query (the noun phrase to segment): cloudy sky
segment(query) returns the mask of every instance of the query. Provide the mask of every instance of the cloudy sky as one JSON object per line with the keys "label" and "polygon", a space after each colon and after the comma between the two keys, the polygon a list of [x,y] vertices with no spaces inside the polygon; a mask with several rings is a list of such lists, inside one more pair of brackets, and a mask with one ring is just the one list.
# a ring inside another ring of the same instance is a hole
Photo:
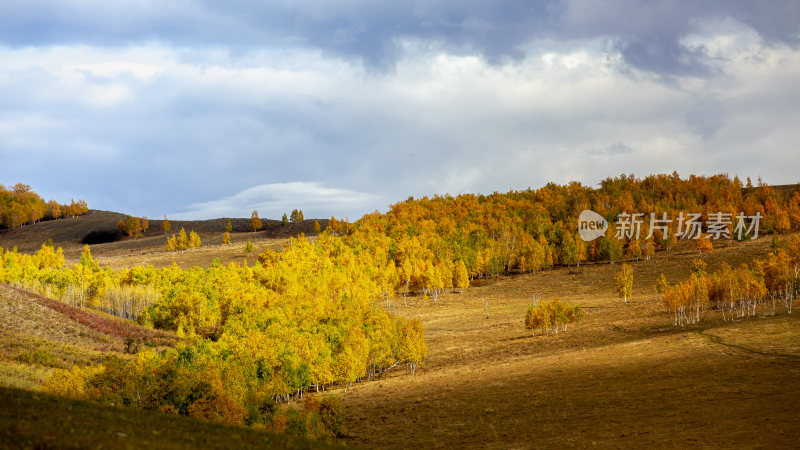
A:
{"label": "cloudy sky", "polygon": [[780,184],[800,182],[800,1],[769,1],[433,0],[425,1],[295,0],[291,1],[131,0],[3,0],[0,4],[0,182],[8,185],[22,181],[50,199],[84,198],[91,207],[153,217],[200,218],[248,215],[254,209],[273,219],[297,206],[309,217],[348,216],[352,219],[411,196],[503,191],[577,180],[589,185],[622,173],[739,174]]}

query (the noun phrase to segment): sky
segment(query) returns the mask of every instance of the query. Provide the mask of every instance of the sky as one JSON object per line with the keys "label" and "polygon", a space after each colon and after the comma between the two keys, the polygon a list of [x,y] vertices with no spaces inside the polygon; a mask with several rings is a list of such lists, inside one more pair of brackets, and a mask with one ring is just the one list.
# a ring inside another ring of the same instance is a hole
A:
{"label": "sky", "polygon": [[300,207],[306,217],[358,217],[415,195],[503,192],[576,181],[593,187],[602,179],[630,173],[729,174],[783,184],[800,182],[800,1],[789,1],[417,0],[392,1],[330,0],[257,1],[163,0],[1,0],[0,5],[0,184],[23,182],[48,199],[84,198],[90,207],[155,218],[196,219],[249,216],[253,210],[270,219]]}

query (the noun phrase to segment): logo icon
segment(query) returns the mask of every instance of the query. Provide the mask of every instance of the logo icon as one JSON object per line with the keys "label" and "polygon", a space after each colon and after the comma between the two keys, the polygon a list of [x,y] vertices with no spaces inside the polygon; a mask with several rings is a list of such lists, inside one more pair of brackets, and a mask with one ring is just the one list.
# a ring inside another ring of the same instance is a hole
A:
{"label": "logo icon", "polygon": [[585,210],[580,213],[578,220],[578,230],[581,239],[588,242],[592,241],[600,237],[604,236],[608,228],[608,223],[604,217],[597,213],[591,210]]}

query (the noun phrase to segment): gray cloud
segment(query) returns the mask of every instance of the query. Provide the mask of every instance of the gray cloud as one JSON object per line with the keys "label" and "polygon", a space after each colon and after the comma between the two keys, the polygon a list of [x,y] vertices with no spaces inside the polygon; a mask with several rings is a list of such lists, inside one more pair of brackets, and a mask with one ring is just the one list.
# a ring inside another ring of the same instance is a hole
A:
{"label": "gray cloud", "polygon": [[615,143],[600,149],[592,149],[585,152],[589,155],[598,156],[609,156],[624,155],[633,153],[634,151],[631,147],[623,143]]}
{"label": "gray cloud", "polygon": [[26,182],[48,197],[84,197],[91,206],[156,217],[165,213],[206,215],[264,210],[265,218],[301,206],[308,216],[357,215],[413,195],[498,191],[576,180],[589,184],[623,172],[644,175],[654,172],[757,174],[774,183],[797,183],[796,118],[800,112],[800,55],[797,50],[793,3],[774,3],[784,14],[758,12],[744,3],[616,2],[609,4],[573,1],[537,3],[421,2],[392,3],[385,12],[379,4],[355,2],[234,4],[115,2],[93,5],[84,1],[2,3],[0,12],[0,183]]}
{"label": "gray cloud", "polygon": [[724,124],[725,120],[725,113],[724,106],[716,99],[712,97],[705,97],[695,101],[689,107],[686,113],[686,123],[688,128],[700,136],[707,140],[711,138]]}
{"label": "gray cloud", "polygon": [[404,42],[415,42],[457,54],[478,54],[491,63],[522,59],[525,45],[538,39],[562,40],[605,37],[630,66],[660,74],[704,76],[711,70],[703,47],[688,45],[682,40],[704,21],[732,18],[748,25],[769,41],[796,46],[800,40],[800,8],[795,1],[657,1],[627,0],[607,3],[583,0],[501,0],[490,2],[467,0],[380,2],[355,0],[339,2],[308,0],[290,2],[198,1],[166,2],[147,0],[97,3],[81,0],[9,0],[0,5],[0,42],[14,46],[80,44],[100,46],[156,42],[187,47],[218,46],[242,51],[264,47],[301,47],[317,49],[334,56],[360,59],[369,67],[383,69],[393,66],[402,55]]}

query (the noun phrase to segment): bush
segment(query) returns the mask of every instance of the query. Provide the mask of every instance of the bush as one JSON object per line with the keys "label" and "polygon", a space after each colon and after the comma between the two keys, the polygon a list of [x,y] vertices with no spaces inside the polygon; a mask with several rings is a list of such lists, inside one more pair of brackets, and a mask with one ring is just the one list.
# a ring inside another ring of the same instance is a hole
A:
{"label": "bush", "polygon": [[286,433],[301,436],[308,436],[307,417],[308,414],[302,414],[297,410],[293,408],[289,408],[286,413],[287,417]]}
{"label": "bush", "polygon": [[342,414],[342,409],[341,404],[337,398],[333,397],[326,397],[319,401],[319,405],[318,409],[320,418],[324,426],[333,436],[340,437],[344,434],[345,430],[344,421]]}
{"label": "bush", "polygon": [[132,337],[127,337],[124,339],[125,351],[127,353],[134,354],[138,353],[141,349],[142,345],[142,339],[136,339]]}
{"label": "bush", "polygon": [[527,312],[525,321],[526,329],[532,330],[534,336],[537,328],[547,333],[551,331],[558,333],[559,326],[563,327],[563,331],[566,331],[568,323],[580,322],[583,315],[580,304],[573,306],[562,302],[558,297],[549,301],[543,302],[537,305],[530,306]]}
{"label": "bush", "polygon": [[48,367],[58,367],[58,358],[50,352],[43,350],[36,350],[32,351],[27,351],[19,355],[15,359],[18,361],[28,364],[35,364]]}

